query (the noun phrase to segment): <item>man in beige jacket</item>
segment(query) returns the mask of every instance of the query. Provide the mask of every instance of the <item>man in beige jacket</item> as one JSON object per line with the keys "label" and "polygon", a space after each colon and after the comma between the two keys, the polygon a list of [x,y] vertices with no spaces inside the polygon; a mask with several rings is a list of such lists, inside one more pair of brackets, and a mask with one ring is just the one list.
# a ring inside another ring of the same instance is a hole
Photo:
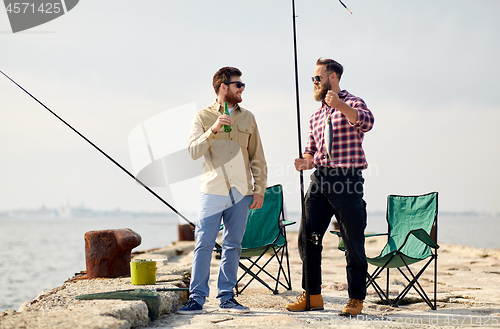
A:
{"label": "man in beige jacket", "polygon": [[[267,180],[267,167],[258,129],[254,115],[249,111],[239,106],[245,86],[241,79],[241,70],[231,67],[223,67],[213,76],[213,86],[218,98],[212,105],[200,111],[195,115],[191,128],[188,150],[193,160],[204,156],[199,206],[195,231],[196,243],[194,251],[189,300],[177,313],[182,314],[191,314],[202,313],[202,307],[209,294],[209,285],[210,263],[212,252],[222,219],[224,225],[221,261],[218,280],[218,298],[220,302],[219,310],[242,313],[249,312],[249,308],[241,305],[234,299],[233,289],[237,281],[238,264],[241,251],[241,243],[245,229],[249,208],[256,209],[262,207]],[[224,114],[224,102],[228,103],[230,115]],[[226,133],[223,128],[224,125],[232,125],[232,130]]]}

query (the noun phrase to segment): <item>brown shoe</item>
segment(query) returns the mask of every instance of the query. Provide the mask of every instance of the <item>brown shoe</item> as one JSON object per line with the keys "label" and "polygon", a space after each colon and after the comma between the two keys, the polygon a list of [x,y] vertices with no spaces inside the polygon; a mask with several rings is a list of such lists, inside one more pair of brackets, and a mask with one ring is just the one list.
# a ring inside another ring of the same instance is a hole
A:
{"label": "brown shoe", "polygon": [[341,315],[348,316],[355,316],[361,313],[361,311],[363,307],[363,300],[358,299],[350,298],[349,301],[346,306],[342,311]]}
{"label": "brown shoe", "polygon": [[[290,303],[286,305],[286,309],[293,312],[306,311],[306,294],[304,291],[302,294],[297,296],[297,301],[294,303]],[[319,295],[310,295],[310,310],[323,310],[324,306],[323,299],[321,294],[317,294]]]}

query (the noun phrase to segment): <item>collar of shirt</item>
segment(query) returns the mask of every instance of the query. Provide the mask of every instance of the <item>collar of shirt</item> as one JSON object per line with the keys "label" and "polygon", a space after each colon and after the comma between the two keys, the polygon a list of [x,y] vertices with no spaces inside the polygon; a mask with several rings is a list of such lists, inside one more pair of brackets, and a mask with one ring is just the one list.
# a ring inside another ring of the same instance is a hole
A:
{"label": "collar of shirt", "polygon": [[[216,99],[212,105],[212,108],[220,113],[224,113],[224,108],[223,104],[218,103]],[[235,104],[234,107],[233,111],[237,110],[240,111],[240,109],[239,104]]]}

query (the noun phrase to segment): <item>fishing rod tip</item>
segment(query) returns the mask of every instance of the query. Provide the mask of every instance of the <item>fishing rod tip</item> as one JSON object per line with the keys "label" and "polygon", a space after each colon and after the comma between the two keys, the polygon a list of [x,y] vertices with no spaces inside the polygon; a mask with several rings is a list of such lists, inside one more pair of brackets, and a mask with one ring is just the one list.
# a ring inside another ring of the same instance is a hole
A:
{"label": "fishing rod tip", "polygon": [[348,8],[342,1],[343,0],[339,0],[339,1],[346,10],[350,12],[350,14],[353,14]]}

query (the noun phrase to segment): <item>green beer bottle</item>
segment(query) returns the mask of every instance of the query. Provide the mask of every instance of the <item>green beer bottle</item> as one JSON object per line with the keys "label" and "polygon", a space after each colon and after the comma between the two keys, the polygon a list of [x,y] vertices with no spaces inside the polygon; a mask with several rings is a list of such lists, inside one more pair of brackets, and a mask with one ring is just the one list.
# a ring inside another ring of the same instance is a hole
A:
{"label": "green beer bottle", "polygon": [[[223,125],[224,132],[231,132],[232,130],[232,125]],[[224,102],[224,114],[231,116],[230,115],[230,114],[228,110],[228,103],[226,102]]]}

